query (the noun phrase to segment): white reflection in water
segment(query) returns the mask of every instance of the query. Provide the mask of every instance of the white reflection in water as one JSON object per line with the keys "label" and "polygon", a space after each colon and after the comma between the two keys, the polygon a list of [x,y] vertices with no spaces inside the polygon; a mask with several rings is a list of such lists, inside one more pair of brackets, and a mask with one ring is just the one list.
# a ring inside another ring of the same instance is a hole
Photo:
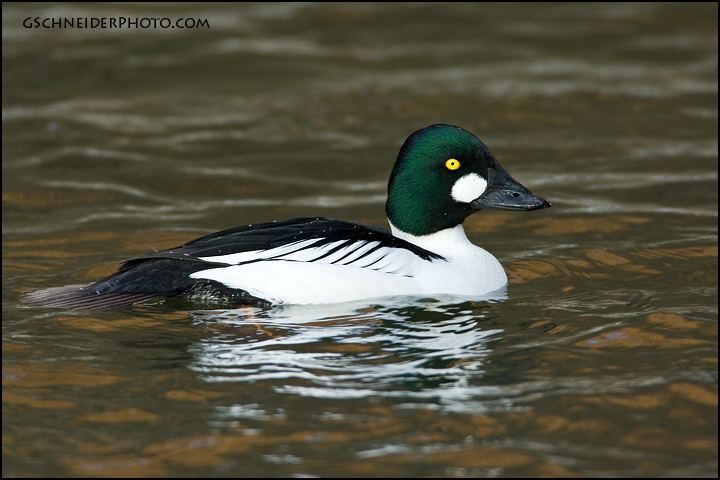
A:
{"label": "white reflection in water", "polygon": [[[254,309],[195,312],[194,319],[206,325],[220,327],[216,335],[198,342],[190,348],[195,358],[192,368],[208,382],[266,382],[276,393],[318,398],[362,398],[376,396],[449,404],[495,393],[496,388],[475,384],[482,375],[491,344],[499,339],[503,330],[483,327],[493,306],[488,302],[467,301],[451,303],[434,300],[413,300],[394,298],[379,304],[358,303],[321,306],[289,306],[267,310]],[[504,299],[504,292],[497,292],[494,300]]]}

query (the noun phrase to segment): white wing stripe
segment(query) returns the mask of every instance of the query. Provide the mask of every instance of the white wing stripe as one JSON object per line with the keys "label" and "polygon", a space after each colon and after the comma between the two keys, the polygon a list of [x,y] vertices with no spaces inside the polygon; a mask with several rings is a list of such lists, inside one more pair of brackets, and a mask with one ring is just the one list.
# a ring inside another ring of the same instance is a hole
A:
{"label": "white wing stripe", "polygon": [[212,262],[216,262],[230,264],[238,264],[246,262],[272,258],[281,255],[291,253],[297,250],[301,250],[322,240],[321,238],[298,241],[268,250],[256,250],[218,256],[198,257],[200,260]]}
{"label": "white wing stripe", "polygon": [[352,253],[354,251],[359,248],[367,242],[364,241],[357,241],[345,246],[330,254],[320,260],[324,263],[333,263]]}
{"label": "white wing stripe", "polygon": [[244,262],[254,260],[258,258],[263,258],[264,250],[254,250],[253,251],[249,251],[226,255],[202,257],[197,257],[201,260],[210,262],[225,263],[230,265]]}
{"label": "white wing stripe", "polygon": [[308,248],[322,240],[322,238],[314,238],[316,239],[311,239],[294,242],[280,247],[277,247],[273,249],[267,250],[267,258],[278,257],[291,254],[298,251],[302,251]]}
{"label": "white wing stripe", "polygon": [[385,247],[381,247],[374,250],[370,251],[365,255],[348,264],[349,265],[356,266],[362,268],[368,267],[378,261],[386,255],[389,249]]}
{"label": "white wing stripe", "polygon": [[294,251],[288,254],[277,257],[277,259],[309,262],[321,256],[333,248],[343,243],[343,241],[335,241],[318,247],[306,248]]}
{"label": "white wing stripe", "polygon": [[217,263],[225,263],[229,265],[241,265],[249,262],[281,260],[310,263],[335,264],[379,271],[386,273],[393,273],[406,275],[410,273],[406,267],[408,263],[412,263],[416,257],[412,252],[402,249],[383,246],[379,241],[358,240],[348,245],[348,240],[339,240],[316,246],[325,239],[315,238],[293,242],[279,247],[266,250],[256,250],[225,255],[202,257],[198,257],[202,260]]}
{"label": "white wing stripe", "polygon": [[361,247],[352,254],[343,260],[338,264],[342,265],[348,265],[358,259],[370,250],[380,245],[380,241],[373,241],[367,243]]}

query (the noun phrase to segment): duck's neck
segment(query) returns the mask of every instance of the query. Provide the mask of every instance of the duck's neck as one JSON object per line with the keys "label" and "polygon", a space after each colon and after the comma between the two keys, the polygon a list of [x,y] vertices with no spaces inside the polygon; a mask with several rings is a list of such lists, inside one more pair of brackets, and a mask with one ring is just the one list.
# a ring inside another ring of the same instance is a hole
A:
{"label": "duck's neck", "polygon": [[388,220],[391,230],[392,235],[425,249],[446,257],[460,256],[469,249],[476,249],[477,247],[469,241],[464,231],[462,224],[426,235],[418,236],[410,234],[399,229]]}

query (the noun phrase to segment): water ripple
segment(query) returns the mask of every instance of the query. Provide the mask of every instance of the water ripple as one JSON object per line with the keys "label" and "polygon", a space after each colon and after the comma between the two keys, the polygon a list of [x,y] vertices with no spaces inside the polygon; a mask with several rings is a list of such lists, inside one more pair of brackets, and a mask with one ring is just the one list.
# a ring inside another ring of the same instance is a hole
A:
{"label": "water ripple", "polygon": [[[480,322],[486,319],[481,307],[469,315],[467,304],[447,306],[433,313],[433,303],[420,303],[431,308],[424,310],[429,319],[422,321],[409,321],[414,309],[386,307],[356,310],[353,314],[322,316],[342,306],[315,308],[315,313],[300,307],[292,307],[277,318],[267,317],[261,311],[247,319],[247,312],[226,312],[218,314],[201,314],[197,320],[232,324],[252,322],[252,341],[244,341],[242,337],[220,337],[203,341],[192,347],[197,360],[193,368],[211,382],[251,382],[281,380],[289,383],[274,389],[279,393],[326,398],[360,398],[370,396],[456,400],[474,397],[480,392],[489,393],[488,387],[469,387],[469,379],[483,369],[484,360],[489,351],[488,344],[496,339],[503,331],[496,328],[483,329]],[[291,317],[294,323],[286,325],[283,320]]]}

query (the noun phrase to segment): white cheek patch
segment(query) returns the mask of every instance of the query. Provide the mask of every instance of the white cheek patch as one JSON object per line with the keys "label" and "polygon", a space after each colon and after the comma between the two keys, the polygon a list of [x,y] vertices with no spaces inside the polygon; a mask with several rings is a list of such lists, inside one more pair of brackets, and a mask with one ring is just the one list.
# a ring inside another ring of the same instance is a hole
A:
{"label": "white cheek patch", "polygon": [[451,192],[451,196],[456,202],[469,203],[481,196],[486,189],[487,185],[487,181],[482,177],[475,173],[469,173],[457,180],[453,186]]}

